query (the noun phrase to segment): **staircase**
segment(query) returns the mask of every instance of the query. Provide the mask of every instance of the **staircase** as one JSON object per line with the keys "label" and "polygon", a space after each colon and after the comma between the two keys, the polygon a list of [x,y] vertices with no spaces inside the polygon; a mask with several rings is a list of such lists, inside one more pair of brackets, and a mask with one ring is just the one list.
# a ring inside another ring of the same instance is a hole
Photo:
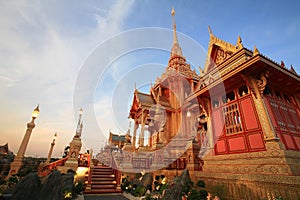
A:
{"label": "staircase", "polygon": [[90,186],[89,188],[88,179],[88,175],[86,178],[86,188],[84,192],[86,194],[96,194],[115,193],[121,193],[122,191],[121,189],[117,189],[117,183],[114,171],[112,168],[105,166],[93,166],[95,167],[91,169],[90,180]]}

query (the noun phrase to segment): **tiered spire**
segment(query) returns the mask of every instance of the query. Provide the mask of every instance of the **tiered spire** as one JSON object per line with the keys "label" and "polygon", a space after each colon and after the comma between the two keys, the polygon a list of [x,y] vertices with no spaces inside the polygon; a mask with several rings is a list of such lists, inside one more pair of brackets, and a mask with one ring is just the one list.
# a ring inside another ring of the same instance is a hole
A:
{"label": "tiered spire", "polygon": [[175,14],[174,6],[172,9],[171,15],[172,13],[173,23],[173,32],[174,30],[173,37],[173,44],[171,52],[171,56],[175,55],[179,55],[182,56],[182,51],[180,46],[179,46],[176,30]]}
{"label": "tiered spire", "polygon": [[171,11],[173,22],[173,42],[171,50],[171,54],[169,59],[168,66],[166,73],[166,74],[163,74],[161,78],[162,78],[163,80],[164,76],[168,76],[167,74],[170,73],[177,72],[186,77],[198,77],[195,71],[192,71],[189,64],[186,63],[186,60],[182,53],[182,50],[179,44],[177,36],[176,28],[175,15],[175,11],[173,6],[172,9],[172,13]]}

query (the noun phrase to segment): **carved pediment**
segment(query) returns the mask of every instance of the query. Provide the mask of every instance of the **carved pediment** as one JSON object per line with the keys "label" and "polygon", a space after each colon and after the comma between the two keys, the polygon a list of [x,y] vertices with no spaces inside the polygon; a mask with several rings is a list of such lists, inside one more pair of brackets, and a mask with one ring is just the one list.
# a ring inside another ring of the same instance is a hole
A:
{"label": "carved pediment", "polygon": [[213,35],[211,30],[209,27],[210,36],[210,40],[208,48],[207,59],[204,70],[205,73],[216,66],[223,62],[223,61],[227,59],[234,53],[240,49],[243,48],[241,40],[241,38],[239,37],[236,45],[226,42],[220,39]]}
{"label": "carved pediment", "polygon": [[220,48],[219,47],[216,51],[215,55],[214,56],[214,61],[216,65],[218,65],[228,58],[232,55],[232,52],[224,50]]}

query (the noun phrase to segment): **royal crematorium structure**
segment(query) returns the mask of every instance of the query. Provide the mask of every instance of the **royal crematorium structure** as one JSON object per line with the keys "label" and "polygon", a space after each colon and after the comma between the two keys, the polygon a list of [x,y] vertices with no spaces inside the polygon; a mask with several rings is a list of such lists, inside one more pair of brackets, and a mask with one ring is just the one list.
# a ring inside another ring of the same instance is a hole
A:
{"label": "royal crematorium structure", "polygon": [[216,188],[221,192],[223,197],[229,199],[275,199],[276,195],[286,199],[300,199],[300,77],[292,67],[288,68],[282,63],[277,63],[259,52],[255,46],[252,50],[244,47],[239,36],[235,45],[217,38],[209,28],[210,38],[205,66],[197,73],[186,61],[176,34],[176,25],[174,21],[174,34],[170,57],[166,69],[151,87],[150,92],[146,94],[135,89],[129,116],[134,123],[131,132],[131,138],[128,132],[122,152],[117,152],[114,160],[115,164],[121,171],[128,172],[150,171],[154,174],[164,174],[170,178],[175,177],[183,168],[188,168],[193,181],[202,180],[206,183],[208,189]]}

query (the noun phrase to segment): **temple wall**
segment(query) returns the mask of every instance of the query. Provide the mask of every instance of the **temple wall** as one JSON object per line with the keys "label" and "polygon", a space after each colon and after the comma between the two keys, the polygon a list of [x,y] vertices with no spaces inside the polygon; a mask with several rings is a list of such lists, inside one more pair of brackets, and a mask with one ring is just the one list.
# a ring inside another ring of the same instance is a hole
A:
{"label": "temple wall", "polygon": [[199,172],[195,172],[194,178],[197,180],[202,180],[206,183],[206,187],[208,191],[213,193],[219,196],[223,199],[230,199],[234,200],[249,199],[253,200],[268,199],[272,200],[277,197],[281,197],[286,200],[292,200],[300,198],[300,176],[292,176],[288,177],[279,175],[280,176],[268,175],[252,175],[248,176],[243,174],[228,174],[224,173],[222,174]]}
{"label": "temple wall", "polygon": [[208,190],[212,192],[218,191],[220,196],[227,199],[275,199],[276,196],[280,196],[284,199],[300,199],[300,152],[296,151],[289,151],[285,150],[280,142],[276,141],[267,141],[266,146],[267,150],[259,152],[237,154],[219,155],[214,155],[213,152],[203,158],[204,162],[203,171],[194,171],[190,173],[193,181],[203,180],[207,185]]}

